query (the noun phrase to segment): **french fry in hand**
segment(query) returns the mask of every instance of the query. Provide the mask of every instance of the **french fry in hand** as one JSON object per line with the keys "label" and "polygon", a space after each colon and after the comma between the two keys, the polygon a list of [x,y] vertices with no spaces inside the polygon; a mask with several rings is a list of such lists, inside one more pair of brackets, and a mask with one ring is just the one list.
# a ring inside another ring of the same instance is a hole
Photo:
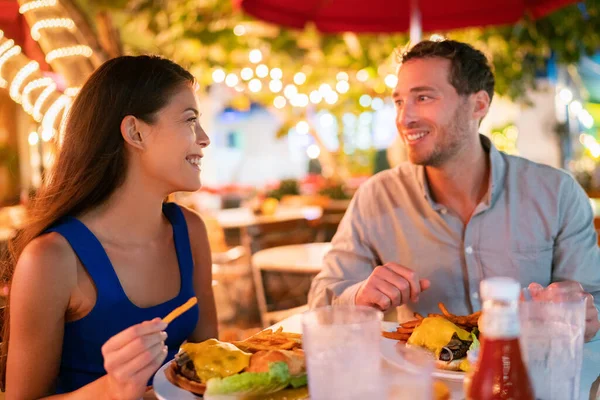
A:
{"label": "french fry in hand", "polygon": [[167,323],[168,324],[191,308],[192,307],[197,304],[197,298],[195,297],[191,297],[187,302],[171,311],[168,315],[163,318],[163,322]]}

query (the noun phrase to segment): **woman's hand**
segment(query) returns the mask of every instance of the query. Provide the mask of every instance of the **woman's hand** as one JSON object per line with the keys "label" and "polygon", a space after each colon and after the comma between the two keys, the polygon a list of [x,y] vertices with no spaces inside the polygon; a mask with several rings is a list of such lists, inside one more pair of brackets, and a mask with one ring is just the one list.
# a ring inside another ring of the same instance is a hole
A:
{"label": "woman's hand", "polygon": [[167,336],[164,330],[168,325],[157,318],[131,327],[110,338],[102,347],[102,352],[104,359],[104,366],[107,372],[107,394],[110,399],[121,400],[132,400],[141,398],[146,390],[148,381],[162,364],[167,355],[167,348],[164,342]]}

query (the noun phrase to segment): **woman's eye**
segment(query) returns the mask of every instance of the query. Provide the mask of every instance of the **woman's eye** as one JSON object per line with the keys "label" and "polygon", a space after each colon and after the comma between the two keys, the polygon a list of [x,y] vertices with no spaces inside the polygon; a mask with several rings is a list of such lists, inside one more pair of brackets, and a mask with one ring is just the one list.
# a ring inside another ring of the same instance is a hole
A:
{"label": "woman's eye", "polygon": [[186,122],[191,123],[195,123],[197,121],[197,117],[192,117],[186,120],[188,121]]}

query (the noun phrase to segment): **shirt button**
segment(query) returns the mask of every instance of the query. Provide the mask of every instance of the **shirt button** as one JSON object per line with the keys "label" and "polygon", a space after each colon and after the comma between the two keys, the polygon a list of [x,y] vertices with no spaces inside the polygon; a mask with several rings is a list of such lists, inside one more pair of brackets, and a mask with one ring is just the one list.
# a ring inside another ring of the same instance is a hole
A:
{"label": "shirt button", "polygon": [[447,213],[447,209],[446,208],[442,208],[440,211],[442,215],[443,214],[445,215]]}
{"label": "shirt button", "polygon": [[473,252],[473,248],[470,246],[466,247],[465,250],[466,254],[471,255]]}

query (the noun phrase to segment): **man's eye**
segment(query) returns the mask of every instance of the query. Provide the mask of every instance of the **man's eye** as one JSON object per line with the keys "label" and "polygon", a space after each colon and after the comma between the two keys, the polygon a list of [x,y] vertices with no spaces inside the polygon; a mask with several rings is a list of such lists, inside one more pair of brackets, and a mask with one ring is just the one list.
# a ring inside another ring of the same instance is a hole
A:
{"label": "man's eye", "polygon": [[426,95],[420,95],[419,97],[418,95],[418,100],[421,101],[425,101],[429,99],[430,99],[430,97]]}

